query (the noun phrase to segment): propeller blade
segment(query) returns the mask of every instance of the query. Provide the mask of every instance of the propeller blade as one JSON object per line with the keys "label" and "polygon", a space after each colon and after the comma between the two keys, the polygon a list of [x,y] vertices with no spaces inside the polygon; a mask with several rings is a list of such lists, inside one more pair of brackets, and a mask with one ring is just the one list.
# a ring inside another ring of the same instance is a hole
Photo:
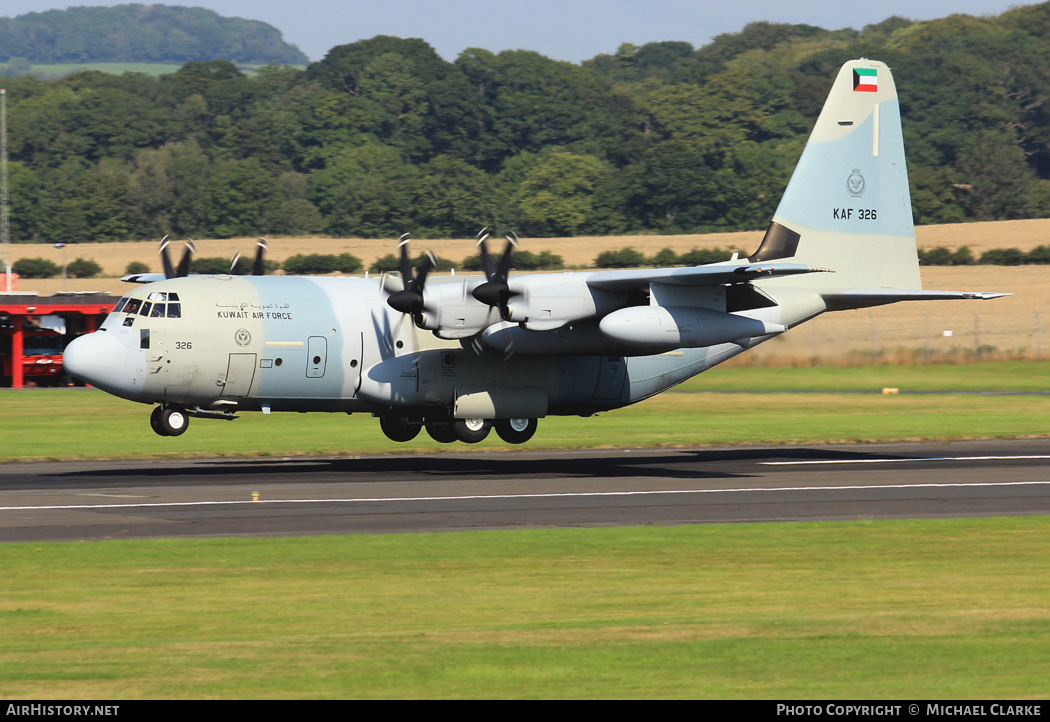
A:
{"label": "propeller blade", "polygon": [[409,234],[403,234],[400,239],[399,248],[400,254],[399,263],[403,285],[402,290],[390,294],[387,298],[387,302],[390,307],[402,313],[411,315],[415,324],[421,327],[424,322],[422,314],[425,307],[424,290],[427,276],[432,269],[436,267],[437,261],[432,251],[428,251],[419,269],[414,274],[408,249],[409,241]]}
{"label": "propeller blade", "polygon": [[413,281],[413,289],[421,295],[424,287],[426,278],[430,271],[437,267],[437,260],[432,250],[428,250],[423,263],[417,271],[416,277]]}
{"label": "propeller blade", "polygon": [[489,237],[486,226],[478,235],[479,240],[478,242],[481,264],[487,280],[492,282],[497,271],[496,265],[493,261],[488,251],[486,241]]}
{"label": "propeller blade", "polygon": [[170,243],[168,240],[168,235],[165,235],[162,239],[159,252],[162,262],[162,268],[166,279],[175,277],[175,270],[168,253],[167,248]]}
{"label": "propeller blade", "polygon": [[400,253],[400,272],[403,285],[407,289],[412,277],[412,268],[411,261],[408,250],[409,238],[409,234],[405,234],[400,237],[399,249]]}
{"label": "propeller blade", "polygon": [[482,264],[485,271],[487,282],[476,287],[472,291],[473,298],[491,307],[497,307],[503,320],[509,320],[510,314],[508,306],[509,299],[516,294],[509,288],[508,280],[513,250],[517,245],[517,237],[513,232],[505,236],[508,242],[498,265],[493,262],[484,242],[487,235],[479,241]]}
{"label": "propeller blade", "polygon": [[512,232],[506,236],[507,244],[497,270],[498,277],[505,283],[507,281],[510,268],[511,255],[513,250],[517,245],[517,236]]}
{"label": "propeller blade", "polygon": [[252,270],[252,275],[259,276],[265,275],[265,269],[264,258],[265,252],[268,247],[268,242],[264,237],[260,237],[257,243],[257,248]]}
{"label": "propeller blade", "polygon": [[195,248],[192,239],[186,242],[186,248],[177,268],[175,270],[175,277],[186,277],[189,272],[189,268],[192,257],[195,253]]}
{"label": "propeller blade", "polygon": [[235,251],[231,259],[230,268],[230,275],[237,275],[237,265],[240,259],[240,255],[239,250],[235,250]]}

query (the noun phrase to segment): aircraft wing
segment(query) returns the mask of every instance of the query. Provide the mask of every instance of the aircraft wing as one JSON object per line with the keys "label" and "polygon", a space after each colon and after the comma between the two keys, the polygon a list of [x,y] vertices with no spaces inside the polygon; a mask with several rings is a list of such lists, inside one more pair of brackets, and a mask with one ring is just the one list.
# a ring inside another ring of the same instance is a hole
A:
{"label": "aircraft wing", "polygon": [[655,283],[668,285],[692,287],[738,284],[759,279],[831,271],[827,269],[796,263],[729,263],[683,268],[668,268],[594,272],[587,276],[586,282],[589,287],[612,291],[625,291]]}
{"label": "aircraft wing", "polygon": [[123,276],[120,280],[127,283],[140,283],[142,284],[155,282],[164,280],[168,277],[163,273],[141,273]]}

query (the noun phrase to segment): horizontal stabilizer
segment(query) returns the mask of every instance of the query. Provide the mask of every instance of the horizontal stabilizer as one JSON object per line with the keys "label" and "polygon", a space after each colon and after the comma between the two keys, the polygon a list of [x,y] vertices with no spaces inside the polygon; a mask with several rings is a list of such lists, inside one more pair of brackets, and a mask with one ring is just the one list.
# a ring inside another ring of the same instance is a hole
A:
{"label": "horizontal stabilizer", "polygon": [[691,287],[711,286],[742,283],[759,279],[812,273],[829,272],[829,269],[813,267],[803,264],[782,262],[784,263],[722,264],[683,268],[630,270],[597,272],[587,276],[586,282],[590,287],[613,291],[623,291],[646,286],[652,282],[666,285]]}
{"label": "horizontal stabilizer", "polygon": [[919,290],[871,289],[853,289],[822,294],[828,310],[843,310],[864,308],[903,301],[942,300],[987,300],[1012,295],[1011,293],[995,292],[947,291]]}

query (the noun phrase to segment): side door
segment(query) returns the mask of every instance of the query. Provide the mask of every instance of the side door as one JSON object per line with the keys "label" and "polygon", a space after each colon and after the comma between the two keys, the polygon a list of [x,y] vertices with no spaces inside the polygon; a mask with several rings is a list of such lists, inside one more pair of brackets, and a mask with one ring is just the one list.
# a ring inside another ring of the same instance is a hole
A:
{"label": "side door", "polygon": [[604,356],[599,358],[598,378],[594,393],[594,400],[599,401],[617,401],[621,398],[626,380],[626,362],[623,357],[613,356]]}
{"label": "side door", "polygon": [[324,378],[327,363],[328,345],[327,339],[322,336],[309,336],[307,346],[307,365],[306,374],[307,378]]}
{"label": "side door", "polygon": [[255,376],[257,365],[257,353],[230,353],[228,365],[222,395],[229,397],[248,397]]}

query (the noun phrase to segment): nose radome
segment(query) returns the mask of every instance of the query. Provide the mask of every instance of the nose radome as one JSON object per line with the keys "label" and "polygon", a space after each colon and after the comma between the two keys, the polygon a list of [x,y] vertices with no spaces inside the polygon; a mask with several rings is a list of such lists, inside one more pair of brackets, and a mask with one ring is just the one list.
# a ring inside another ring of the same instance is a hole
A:
{"label": "nose radome", "polygon": [[127,386],[131,381],[126,370],[127,352],[118,339],[103,331],[89,334],[74,339],[65,349],[63,355],[63,364],[67,372],[75,378],[109,392],[119,394],[122,387]]}

